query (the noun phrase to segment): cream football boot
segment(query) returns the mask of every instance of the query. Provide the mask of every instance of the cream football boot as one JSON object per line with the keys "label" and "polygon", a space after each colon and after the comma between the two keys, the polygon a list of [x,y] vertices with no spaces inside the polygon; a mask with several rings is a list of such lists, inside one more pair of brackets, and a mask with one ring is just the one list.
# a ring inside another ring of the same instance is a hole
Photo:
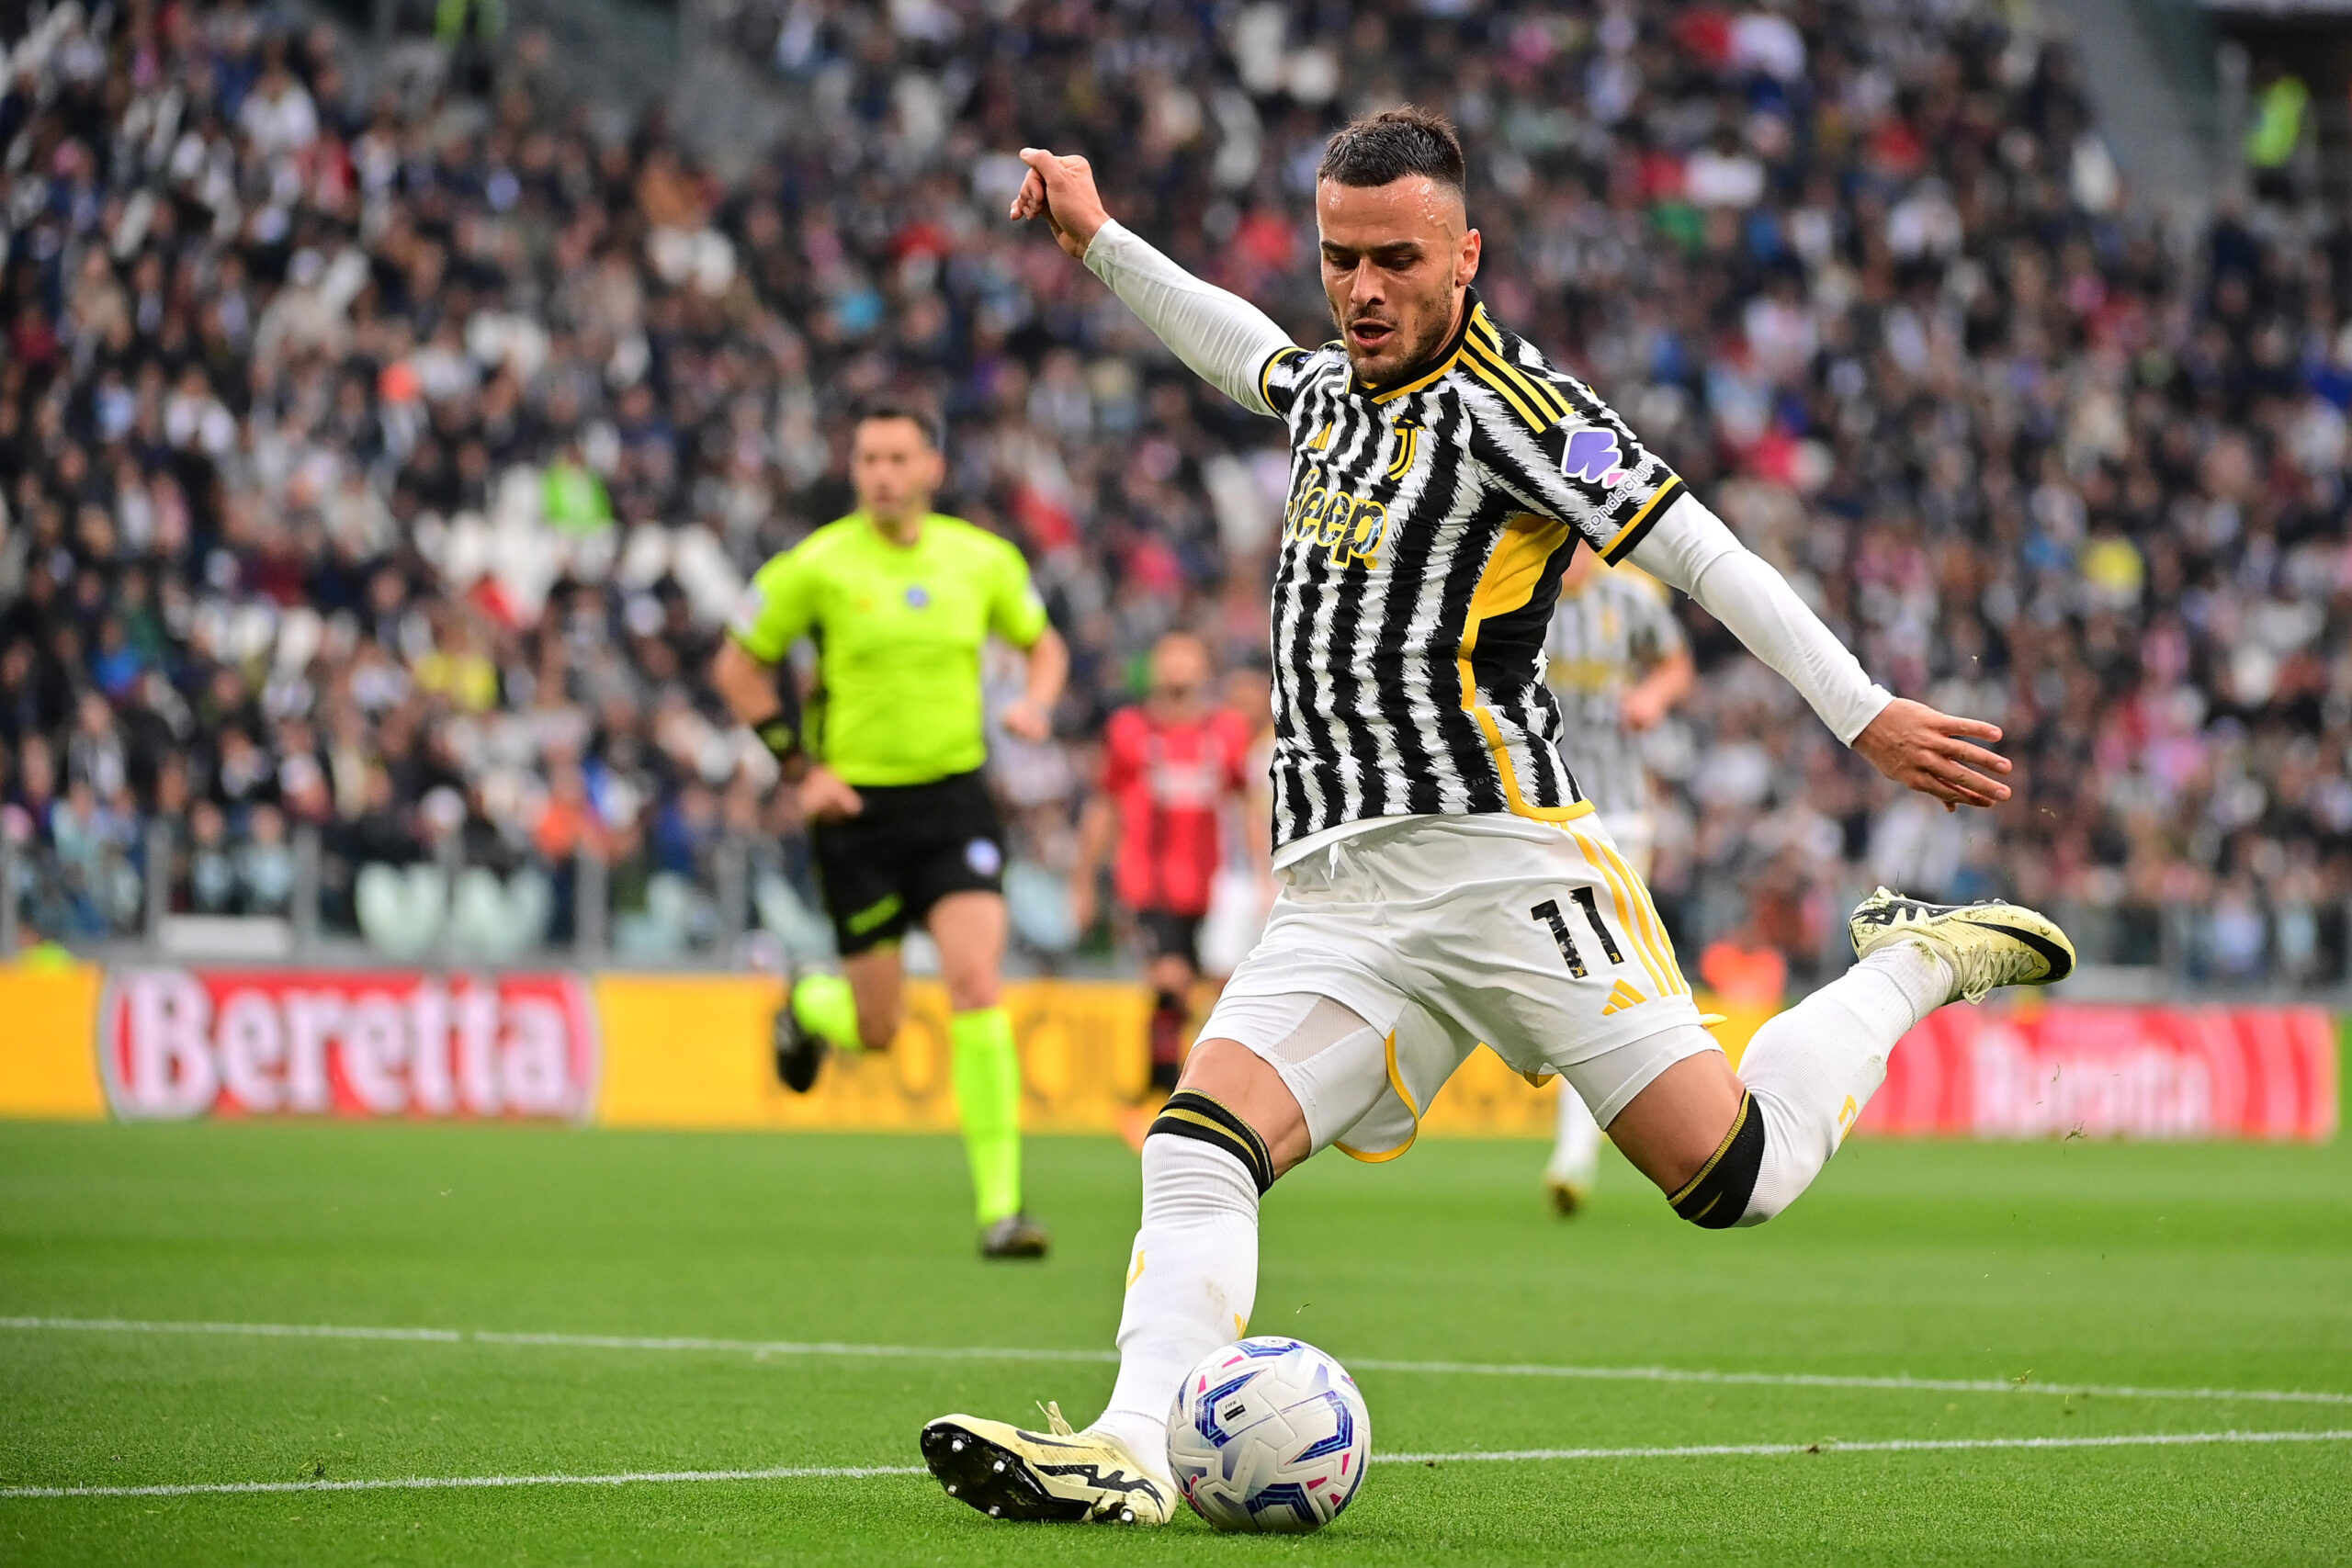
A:
{"label": "cream football boot", "polygon": [[1896,942],[1915,941],[1945,961],[1954,976],[1953,999],[1974,1003],[1997,987],[2018,985],[2050,985],[2065,978],[2075,967],[2075,953],[2070,940],[2053,921],[2031,908],[1994,899],[1965,905],[1937,905],[1905,897],[1882,886],[1859,905],[1850,916],[1849,933],[1858,959]]}
{"label": "cream football boot", "polygon": [[1055,1404],[1046,1406],[1050,1431],[1043,1434],[964,1415],[945,1416],[926,1424],[920,1437],[925,1462],[950,1495],[993,1517],[1014,1520],[1157,1525],[1169,1521],[1175,1494],[1171,1483],[1156,1478],[1120,1440],[1103,1434],[1073,1432]]}

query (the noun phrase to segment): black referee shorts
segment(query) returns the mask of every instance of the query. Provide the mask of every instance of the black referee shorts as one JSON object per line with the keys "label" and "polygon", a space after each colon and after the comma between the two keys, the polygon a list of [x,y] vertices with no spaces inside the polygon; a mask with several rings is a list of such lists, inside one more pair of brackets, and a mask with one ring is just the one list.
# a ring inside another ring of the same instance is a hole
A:
{"label": "black referee shorts", "polygon": [[865,808],[855,817],[810,824],[812,855],[840,953],[846,957],[899,939],[944,897],[963,891],[1001,892],[1003,831],[979,771],[918,784],[893,786],[856,785]]}

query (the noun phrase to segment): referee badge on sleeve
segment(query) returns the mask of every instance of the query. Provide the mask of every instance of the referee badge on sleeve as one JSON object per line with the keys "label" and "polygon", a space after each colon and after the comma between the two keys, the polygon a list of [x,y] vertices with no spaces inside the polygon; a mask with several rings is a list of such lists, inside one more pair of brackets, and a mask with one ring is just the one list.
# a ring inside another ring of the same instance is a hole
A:
{"label": "referee badge on sleeve", "polygon": [[981,837],[971,840],[967,845],[965,855],[969,869],[976,874],[982,876],[993,876],[999,874],[1002,867],[1002,852],[992,840]]}

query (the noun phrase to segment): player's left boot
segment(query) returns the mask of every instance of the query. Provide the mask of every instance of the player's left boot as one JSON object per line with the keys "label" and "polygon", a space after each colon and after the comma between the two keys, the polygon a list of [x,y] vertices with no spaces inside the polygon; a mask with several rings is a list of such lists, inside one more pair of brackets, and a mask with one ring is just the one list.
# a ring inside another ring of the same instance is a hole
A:
{"label": "player's left boot", "polygon": [[2057,924],[2032,908],[1996,899],[1962,905],[1938,905],[1905,897],[1882,886],[1858,905],[1849,920],[1849,932],[1858,959],[1897,942],[1917,942],[1945,961],[1955,979],[1951,999],[1976,1003],[1992,990],[2005,986],[2054,984],[2070,975],[2075,964],[2075,946]]}
{"label": "player's left boot", "polygon": [[1018,1212],[998,1220],[985,1228],[981,1235],[980,1248],[983,1258],[1022,1259],[1045,1258],[1050,1247],[1050,1234],[1023,1212]]}
{"label": "player's left boot", "polygon": [[1172,1484],[1157,1479],[1118,1438],[1094,1432],[1074,1433],[1056,1405],[1046,1406],[1050,1431],[1043,1434],[964,1415],[950,1415],[927,1423],[920,1437],[924,1461],[950,1495],[993,1517],[1015,1520],[1157,1525],[1168,1522],[1175,1498]]}

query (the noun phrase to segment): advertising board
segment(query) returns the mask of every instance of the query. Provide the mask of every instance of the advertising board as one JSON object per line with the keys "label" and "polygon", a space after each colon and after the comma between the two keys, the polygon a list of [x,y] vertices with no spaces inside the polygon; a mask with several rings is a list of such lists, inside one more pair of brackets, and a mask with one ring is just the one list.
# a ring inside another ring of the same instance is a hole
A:
{"label": "advertising board", "polygon": [[2337,1025],[2329,1012],[2312,1007],[2052,1005],[2006,1010],[1949,1007],[1930,1016],[1895,1049],[1886,1081],[1857,1124],[1862,1134],[1934,1134],[2009,1139],[2079,1136],[2142,1140],[2326,1140],[2337,1130],[2339,1097]]}
{"label": "advertising board", "polygon": [[436,976],[414,972],[140,968],[113,970],[99,1001],[96,1046],[108,1108],[124,1120],[179,1120],[209,1115],[464,1118],[520,1117],[586,1120],[597,1103],[600,1054],[595,1015],[585,988],[571,975]]}
{"label": "advertising board", "polygon": [[[786,1092],[769,1065],[769,1025],[782,995],[776,979],[752,976],[552,972],[484,975],[410,971],[0,965],[0,1115],[164,1120],[200,1118],[560,1119],[614,1127],[940,1132],[956,1126],[947,998],[933,981],[910,984],[906,1024],[889,1051],[830,1061],[812,1094]],[[2121,1006],[2030,1003],[1939,1010],[1894,1050],[1887,1081],[1859,1120],[1859,1134],[2032,1138],[2328,1140],[2339,1126],[2338,1019],[2314,1007]],[[1005,987],[1023,1066],[1023,1125],[1033,1132],[1109,1132],[1144,1090],[1149,992],[1125,982],[1034,979]],[[1427,1110],[1421,1131],[1434,1135],[1548,1136],[1555,1099],[1480,1050]],[[1735,1062],[1762,1013],[1732,1016],[1715,1030]]]}

